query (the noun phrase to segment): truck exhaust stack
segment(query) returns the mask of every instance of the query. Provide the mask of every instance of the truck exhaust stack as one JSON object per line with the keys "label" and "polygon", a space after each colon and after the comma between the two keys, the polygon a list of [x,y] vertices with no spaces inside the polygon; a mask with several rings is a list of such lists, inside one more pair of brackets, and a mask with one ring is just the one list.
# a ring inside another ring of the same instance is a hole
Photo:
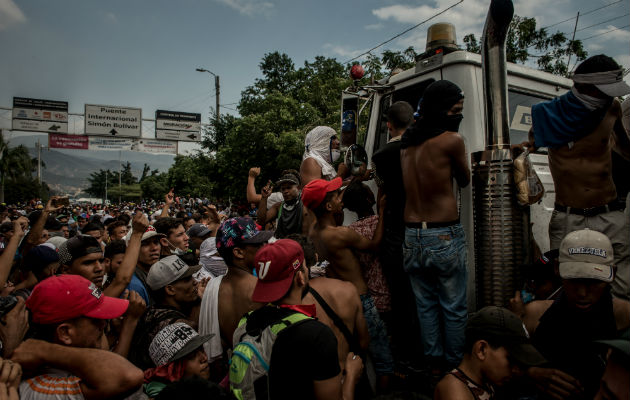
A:
{"label": "truck exhaust stack", "polygon": [[514,11],[512,0],[492,0],[484,28],[482,50],[482,64],[486,119],[486,149],[472,154],[475,258],[475,276],[477,309],[489,305],[506,306],[516,290],[520,289],[521,279],[521,265],[525,262],[527,254],[527,238],[528,218],[516,202],[512,171],[513,159],[510,147],[506,59],[505,44],[509,27]]}

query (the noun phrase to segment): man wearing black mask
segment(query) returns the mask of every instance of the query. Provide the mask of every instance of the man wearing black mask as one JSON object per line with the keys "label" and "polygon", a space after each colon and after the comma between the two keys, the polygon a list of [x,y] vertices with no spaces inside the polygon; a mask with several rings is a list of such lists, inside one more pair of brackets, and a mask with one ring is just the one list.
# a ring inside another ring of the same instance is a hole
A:
{"label": "man wearing black mask", "polygon": [[415,296],[421,330],[421,337],[424,354],[436,373],[455,366],[462,359],[464,344],[464,332],[467,316],[467,300],[466,293],[467,271],[465,234],[459,220],[456,197],[453,191],[452,178],[461,187],[468,186],[470,175],[464,141],[457,132],[462,118],[464,94],[458,86],[449,81],[443,80],[430,84],[423,94],[420,106],[420,119],[403,134],[401,146],[401,163],[406,199],[404,214],[406,228],[403,246],[404,267],[409,276]]}

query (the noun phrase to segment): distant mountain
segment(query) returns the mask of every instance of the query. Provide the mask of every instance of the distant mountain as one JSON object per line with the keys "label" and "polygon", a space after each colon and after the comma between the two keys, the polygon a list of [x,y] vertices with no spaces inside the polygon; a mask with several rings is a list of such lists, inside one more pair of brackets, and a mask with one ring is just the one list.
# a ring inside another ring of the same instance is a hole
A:
{"label": "distant mountain", "polygon": [[[42,160],[46,166],[42,171],[42,179],[56,192],[75,196],[89,185],[87,179],[92,172],[96,172],[101,169],[108,169],[112,171],[119,171],[119,151],[90,151],[84,150],[42,149]],[[151,170],[157,169],[161,172],[166,172],[173,163],[174,155],[157,155],[137,152],[123,151],[121,157],[122,163],[130,162],[134,177],[140,177],[145,163],[150,166]],[[47,145],[47,137],[39,135],[19,136],[13,135],[9,142],[10,148],[22,145],[26,146],[33,157],[37,157],[36,143],[38,138],[42,141],[42,144]]]}

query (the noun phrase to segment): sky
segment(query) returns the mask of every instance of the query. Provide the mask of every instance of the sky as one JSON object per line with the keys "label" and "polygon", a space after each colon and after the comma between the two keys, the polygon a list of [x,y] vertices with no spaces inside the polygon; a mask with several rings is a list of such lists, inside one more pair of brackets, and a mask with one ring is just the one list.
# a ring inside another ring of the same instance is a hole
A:
{"label": "sky", "polygon": [[[324,0],[314,1],[292,0],[27,0],[0,0],[0,108],[12,108],[13,96],[68,101],[70,113],[84,113],[84,104],[102,104],[142,108],[142,118],[154,119],[156,109],[201,113],[203,123],[208,123],[210,110],[215,104],[214,78],[210,74],[195,72],[196,67],[207,69],[220,76],[220,112],[235,114],[241,91],[261,76],[258,65],[266,53],[277,51],[289,54],[297,67],[321,54],[345,62],[459,1],[455,0]],[[613,57],[626,68],[630,67],[630,2],[626,0],[514,0],[516,15],[536,18],[539,28],[573,18],[548,29],[572,34],[578,10],[582,15],[577,26],[576,39],[582,39],[590,55],[603,53]],[[456,26],[458,44],[467,33],[481,34],[490,0],[465,0],[449,11],[376,50],[377,55],[384,49],[397,50],[413,46],[419,52],[424,50],[428,25],[438,22],[451,22]],[[11,129],[10,111],[0,110],[0,129]],[[144,122],[143,137],[152,136],[153,128],[150,122]],[[81,133],[82,126],[70,125],[70,133]],[[180,145],[180,152],[194,149],[194,144]],[[589,12],[608,4],[612,4],[597,11]]]}

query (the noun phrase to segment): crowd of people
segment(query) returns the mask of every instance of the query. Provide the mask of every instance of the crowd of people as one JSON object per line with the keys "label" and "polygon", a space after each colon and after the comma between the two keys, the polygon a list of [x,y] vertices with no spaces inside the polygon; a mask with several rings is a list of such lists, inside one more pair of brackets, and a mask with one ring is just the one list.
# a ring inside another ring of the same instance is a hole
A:
{"label": "crowd of people", "polygon": [[[307,133],[300,170],[284,170],[277,180],[256,189],[260,168],[250,168],[246,191],[247,207],[222,206],[204,199],[177,198],[172,189],[161,202],[110,205],[68,204],[55,195],[46,202],[34,201],[0,208],[0,399],[246,399],[414,399],[628,399],[630,395],[630,333],[629,273],[630,222],[627,174],[616,173],[612,160],[630,161],[627,99],[622,106],[617,97],[630,94],[630,87],[623,82],[623,70],[608,56],[594,56],[577,67],[571,92],[532,108],[533,125],[529,142],[514,147],[547,148],[557,201],[549,228],[551,250],[523,268],[526,280],[509,304],[469,309],[467,249],[471,242],[460,223],[454,186],[467,187],[471,175],[464,141],[458,132],[465,105],[464,93],[453,82],[438,80],[427,87],[416,110],[406,102],[396,102],[387,109],[388,142],[368,160],[364,150],[354,147],[349,162],[340,161],[340,143],[333,128],[319,126]],[[344,225],[344,210],[357,214],[354,222]],[[373,179],[379,188],[376,195],[365,182]]]}

